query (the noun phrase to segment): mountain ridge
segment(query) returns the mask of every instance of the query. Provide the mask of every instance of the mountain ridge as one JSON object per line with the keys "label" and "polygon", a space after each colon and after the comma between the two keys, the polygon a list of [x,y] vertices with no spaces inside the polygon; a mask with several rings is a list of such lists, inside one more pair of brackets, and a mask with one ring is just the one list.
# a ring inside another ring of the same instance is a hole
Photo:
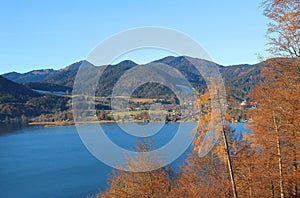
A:
{"label": "mountain ridge", "polygon": [[36,97],[40,95],[39,94],[35,92],[21,84],[19,84],[10,80],[9,80],[4,77],[0,75],[0,94],[2,98],[3,98],[5,94],[16,98],[21,100],[32,97]]}
{"label": "mountain ridge", "polygon": [[40,81],[45,79],[49,76],[55,72],[55,70],[51,69],[40,69],[38,70],[33,70],[28,72],[22,73],[15,72],[11,72],[3,74],[1,75],[5,78],[18,83],[35,82]]}
{"label": "mountain ridge", "polygon": [[[71,94],[76,76],[79,69],[83,71],[84,78],[87,82],[87,87],[81,88],[87,90],[94,85],[97,74],[102,73],[95,91],[96,95],[106,98],[110,97],[114,87],[122,75],[139,65],[129,60],[122,61],[117,64],[102,66],[96,66],[84,60],[76,62],[58,70],[35,70],[21,74],[15,72],[11,72],[6,74],[0,78],[0,92],[2,96],[0,99],[0,120],[9,119],[14,119],[23,116],[30,118],[37,116],[44,115],[48,120],[52,120],[51,116],[47,118],[49,114],[62,117],[59,119],[70,118],[70,97],[67,95]],[[188,59],[191,57],[181,56],[177,57],[169,56],[140,66],[146,66],[152,63],[160,63],[170,65],[164,69],[162,77],[156,72],[160,83],[146,83],[136,89],[131,96],[134,98],[149,98],[162,99],[175,102],[178,100],[169,87],[164,86],[164,82],[172,77],[172,68],[179,70],[182,74],[198,92],[200,94],[206,90],[206,84],[204,79],[192,63]],[[201,65],[208,67],[212,65],[217,66],[224,80],[227,91],[228,98],[234,99],[229,101],[234,101],[231,105],[231,107],[235,106],[235,112],[241,101],[248,98],[250,93],[257,84],[261,81],[260,74],[263,63],[253,64],[255,65],[245,64],[230,66],[223,66],[207,60],[201,59],[189,59],[195,60]],[[41,90],[51,94],[51,92],[65,92],[66,96],[55,96],[47,94],[38,94],[32,90]],[[97,105],[100,109],[109,109],[108,104],[110,99],[105,99]],[[135,86],[136,81],[134,79],[127,84],[121,84],[126,89]],[[21,82],[21,84],[5,79],[5,76],[13,80]],[[233,114],[240,116],[240,111]],[[21,90],[26,91],[24,94]],[[1,83],[2,85],[2,93],[1,90]]]}
{"label": "mountain ridge", "polygon": [[[203,65],[208,66],[212,65],[216,66],[223,77],[226,86],[234,87],[234,90],[239,90],[240,94],[232,94],[236,99],[241,100],[248,96],[248,93],[260,82],[260,74],[262,63],[252,64],[247,64],[224,66],[205,59],[193,58]],[[83,66],[82,69],[93,69],[93,74],[101,69],[101,66],[96,66],[85,60],[83,60],[71,64],[59,70],[51,70],[51,74],[46,76],[42,76],[39,81],[36,81],[37,78],[30,79],[30,75],[26,77],[27,81],[21,81],[28,87],[34,89],[39,89],[47,91],[66,91],[71,92],[77,72],[80,66]],[[166,64],[179,70],[196,89],[201,93],[206,89],[205,81],[199,72],[188,59],[192,57],[182,56],[168,56],[163,58],[162,58],[143,65],[154,63],[161,63]],[[123,74],[134,67],[139,65],[130,60],[125,60],[113,65],[107,65],[100,78],[101,86],[98,86],[97,90],[97,94],[107,97],[111,94],[114,85]],[[151,97],[151,87],[162,89],[162,85],[156,85],[152,84],[151,86],[147,85],[141,88],[138,88],[134,94],[135,97]],[[15,76],[4,74],[3,76],[11,80],[18,82],[16,79],[21,79]],[[25,73],[26,75],[34,73],[36,70]],[[40,74],[36,73],[34,77]],[[160,94],[164,94],[162,90]],[[168,92],[167,94],[172,94]],[[158,97],[154,95],[153,97]]]}
{"label": "mountain ridge", "polygon": [[[107,66],[114,66],[126,63],[128,66],[130,62],[130,65],[145,65],[151,63],[163,63],[168,64],[172,61],[169,59],[182,59],[187,57],[189,56],[167,56],[162,58],[155,60],[147,62],[149,63],[142,64],[138,64],[131,60],[125,59],[127,60],[120,61],[119,63],[106,65],[95,65],[91,63],[86,60],[82,60],[69,64],[69,65],[56,70],[54,69],[43,69],[33,70],[26,72],[22,73],[13,71],[2,74],[1,75],[6,78],[12,81],[19,83],[36,82],[30,79],[28,80],[30,81],[25,81],[19,82],[21,81],[14,76],[19,75],[21,76],[41,71],[52,71],[56,72],[64,70],[66,70],[69,68],[76,69],[72,66],[75,64],[81,63],[82,62],[86,62],[91,65],[96,67]],[[205,61],[213,63],[218,66],[221,67],[231,67],[250,66],[260,64],[261,62],[253,64],[246,64],[248,63],[229,65],[223,65],[216,63],[212,61],[199,58],[194,58],[196,59]],[[43,79],[47,79],[50,75],[48,75],[48,76]]]}

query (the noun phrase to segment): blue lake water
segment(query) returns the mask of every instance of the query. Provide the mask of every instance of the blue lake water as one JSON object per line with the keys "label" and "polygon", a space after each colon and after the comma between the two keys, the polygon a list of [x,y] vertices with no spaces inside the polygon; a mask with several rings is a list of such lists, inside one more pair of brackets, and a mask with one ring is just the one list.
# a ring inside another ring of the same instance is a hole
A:
{"label": "blue lake water", "polygon": [[[97,160],[87,149],[82,142],[76,130],[76,126],[49,127],[37,126],[0,126],[0,187],[1,197],[26,197],[30,198],[39,197],[86,197],[89,195],[93,195],[107,188],[107,180],[110,175],[112,168]],[[137,138],[126,133],[121,130],[116,123],[106,123],[101,125],[105,130],[110,139],[120,146],[129,150],[135,148]],[[179,123],[167,123],[157,134],[150,136],[154,141],[154,147],[160,147],[169,142],[175,135],[178,129]],[[233,125],[238,133],[249,132],[244,123],[238,123]],[[187,151],[171,164],[176,167],[184,160],[188,152]],[[126,127],[136,130],[136,125]],[[190,123],[188,127],[195,126],[195,123]],[[152,128],[155,129],[155,122]],[[109,152],[106,149],[102,152]]]}

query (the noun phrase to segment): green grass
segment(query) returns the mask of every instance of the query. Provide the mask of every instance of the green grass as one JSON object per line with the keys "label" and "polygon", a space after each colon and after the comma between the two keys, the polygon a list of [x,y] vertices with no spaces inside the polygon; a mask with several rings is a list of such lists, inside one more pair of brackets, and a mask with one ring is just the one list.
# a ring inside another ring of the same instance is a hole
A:
{"label": "green grass", "polygon": [[[132,115],[134,116],[139,114],[143,112],[148,112],[150,114],[156,114],[160,115],[161,114],[165,114],[163,115],[167,114],[167,111],[163,110],[148,110],[150,111],[145,110],[142,110],[138,111],[134,111],[118,112],[114,112],[114,116],[119,116],[121,118],[125,118],[123,117],[127,115],[128,116]],[[112,116],[112,113],[110,113],[110,116]]]}
{"label": "green grass", "polygon": [[159,98],[129,98],[126,96],[116,96],[116,98],[130,99],[129,100],[136,103],[137,102],[152,102],[158,99]]}
{"label": "green grass", "polygon": [[145,102],[149,102],[150,103],[158,99],[144,98],[130,98],[130,101],[137,103],[135,102],[143,102],[141,103]]}

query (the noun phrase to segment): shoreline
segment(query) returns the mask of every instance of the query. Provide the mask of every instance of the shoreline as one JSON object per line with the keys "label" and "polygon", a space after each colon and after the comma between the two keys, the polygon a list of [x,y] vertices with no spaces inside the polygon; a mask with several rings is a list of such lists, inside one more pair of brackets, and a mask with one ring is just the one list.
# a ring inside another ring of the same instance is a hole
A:
{"label": "shoreline", "polygon": [[[62,121],[46,122],[40,121],[42,122],[33,121],[35,122],[28,122],[28,125],[36,125],[53,126],[66,126],[75,125],[75,122],[73,121]],[[123,121],[106,120],[100,120],[98,121],[94,121],[80,122],[76,122],[76,124],[87,124],[104,123],[119,123]],[[142,123],[145,121],[139,120],[133,120],[135,121],[130,121],[128,122],[137,123]],[[181,122],[179,119],[177,122]],[[189,122],[193,122],[191,121],[186,121]],[[169,122],[171,122],[170,120]],[[147,123],[146,121],[145,123]]]}
{"label": "shoreline", "polygon": [[[54,126],[64,126],[75,125],[75,122],[73,121],[61,121],[47,122],[43,121],[39,122],[37,121],[33,121],[35,122],[28,122],[28,125],[37,125]],[[102,120],[104,121],[100,120],[102,121],[95,121],[81,122],[77,122],[78,124],[93,123],[113,123],[117,121],[107,120]]]}

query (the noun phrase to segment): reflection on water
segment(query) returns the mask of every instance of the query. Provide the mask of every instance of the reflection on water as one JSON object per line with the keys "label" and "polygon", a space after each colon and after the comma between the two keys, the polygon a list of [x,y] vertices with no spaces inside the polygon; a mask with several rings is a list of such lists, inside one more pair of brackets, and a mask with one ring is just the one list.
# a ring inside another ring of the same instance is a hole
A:
{"label": "reflection on water", "polygon": [[0,123],[0,135],[13,132],[18,131],[18,130],[26,127],[30,127],[29,126],[27,123],[21,122],[15,122],[13,123]]}

